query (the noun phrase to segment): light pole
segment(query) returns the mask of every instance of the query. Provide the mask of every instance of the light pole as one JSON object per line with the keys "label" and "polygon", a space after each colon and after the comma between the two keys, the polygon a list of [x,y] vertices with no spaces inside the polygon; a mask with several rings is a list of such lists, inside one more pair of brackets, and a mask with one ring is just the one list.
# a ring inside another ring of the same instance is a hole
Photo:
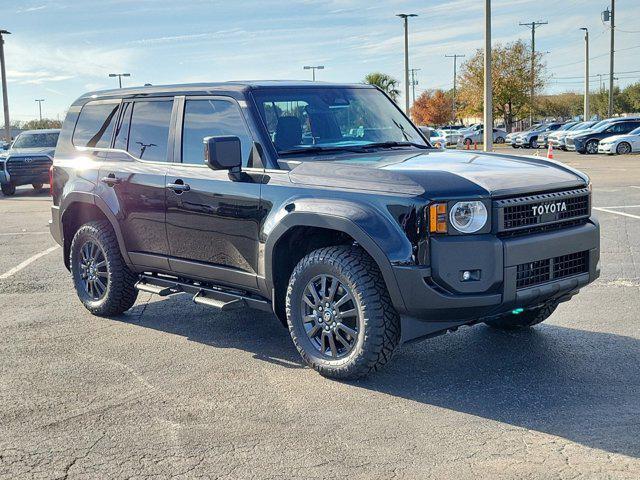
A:
{"label": "light pole", "polygon": [[535,31],[537,26],[549,24],[545,21],[541,21],[537,22],[535,21],[528,23],[520,23],[520,26],[526,26],[531,28],[531,32],[532,36],[531,39],[531,76],[530,99],[530,126],[534,125],[533,124],[534,104],[535,82]]}
{"label": "light pole", "polygon": [[609,118],[613,115],[614,99],[614,94],[613,90],[614,84],[614,44],[615,34],[614,36],[615,28],[615,0],[611,0],[611,9],[603,11],[603,21],[610,21],[610,61],[609,84],[608,113]]}
{"label": "light pole", "polygon": [[316,81],[316,70],[324,70],[325,67],[322,65],[318,65],[320,66],[303,66],[303,69],[306,70],[312,70],[312,81]]}
{"label": "light pole", "polygon": [[492,64],[491,41],[491,0],[485,0],[485,37],[484,60],[484,110],[483,143],[483,148],[485,152],[493,150],[493,109],[492,86]]}
{"label": "light pole", "polygon": [[130,73],[110,73],[108,76],[112,78],[114,77],[118,77],[119,84],[119,88],[122,88],[122,77],[129,77],[131,76]]}
{"label": "light pole", "polygon": [[585,32],[585,69],[584,102],[584,109],[583,120],[588,121],[590,117],[590,99],[589,76],[589,32],[587,27],[583,27],[579,28]]}
{"label": "light pole", "polygon": [[403,19],[404,27],[404,54],[405,76],[405,113],[409,115],[410,104],[409,95],[410,91],[409,76],[409,68],[408,45],[408,17],[417,17],[417,14],[405,14],[403,13],[395,15]]}
{"label": "light pole", "polygon": [[454,62],[453,79],[453,92],[452,111],[452,115],[453,123],[455,124],[457,115],[456,108],[456,90],[457,68],[457,58],[462,58],[466,55],[455,54],[453,55],[445,55],[446,58],[453,58]]}
{"label": "light pole", "polygon": [[420,71],[422,69],[417,68],[413,68],[411,69],[410,70],[411,76],[412,96],[412,104],[415,103],[415,88],[418,84],[418,80],[414,77],[416,77],[416,72]]}
{"label": "light pole", "polygon": [[4,42],[3,35],[10,34],[10,32],[6,30],[0,30],[0,70],[2,82],[2,89],[4,113],[5,129],[5,137],[7,142],[11,142],[11,131],[9,115],[8,97],[7,88],[7,84],[5,64],[4,49]]}
{"label": "light pole", "polygon": [[34,101],[38,103],[39,111],[39,117],[40,123],[42,120],[42,102],[46,101],[44,100],[46,99],[37,99]]}

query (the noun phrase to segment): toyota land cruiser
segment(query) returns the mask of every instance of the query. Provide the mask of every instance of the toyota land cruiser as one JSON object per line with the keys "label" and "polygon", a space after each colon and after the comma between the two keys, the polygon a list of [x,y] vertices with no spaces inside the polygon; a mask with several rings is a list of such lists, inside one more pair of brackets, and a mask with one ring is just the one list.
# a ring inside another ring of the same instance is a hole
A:
{"label": "toyota land cruiser", "polygon": [[222,310],[249,307],[274,312],[287,328],[303,360],[323,375],[334,378],[358,378],[386,364],[399,344],[482,322],[499,329],[526,328],[542,321],[599,275],[599,226],[591,214],[591,187],[587,176],[565,165],[540,158],[435,149],[384,93],[372,86],[262,81],[132,88],[84,94],[69,109],[55,154],[51,232],[63,250],[63,261],[71,273],[80,301],[96,316],[118,316],[133,306],[139,290],[160,295],[189,294],[193,301]]}

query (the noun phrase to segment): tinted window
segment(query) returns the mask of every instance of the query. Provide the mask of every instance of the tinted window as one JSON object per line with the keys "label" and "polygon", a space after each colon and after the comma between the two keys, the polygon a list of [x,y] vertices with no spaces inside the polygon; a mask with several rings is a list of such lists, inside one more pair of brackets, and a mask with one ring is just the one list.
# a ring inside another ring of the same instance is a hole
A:
{"label": "tinted window", "polygon": [[58,140],[59,132],[54,132],[50,133],[23,133],[18,136],[12,146],[12,148],[37,148],[46,147],[55,148]]}
{"label": "tinted window", "polygon": [[133,103],[133,109],[129,134],[127,151],[137,158],[150,161],[167,161],[167,156],[168,137],[169,131],[173,101],[142,101]]}
{"label": "tinted window", "polygon": [[245,125],[240,109],[234,102],[223,100],[187,100],[185,104],[182,144],[182,163],[199,164],[204,164],[204,149],[203,138],[210,136],[236,136],[240,138],[242,151],[243,165],[247,166],[252,146],[252,139]]}
{"label": "tinted window", "polygon": [[124,103],[122,106],[123,115],[122,113],[121,118],[119,125],[116,127],[115,136],[114,149],[127,150],[131,115],[133,104],[131,103]]}
{"label": "tinted window", "polygon": [[113,104],[87,103],[81,110],[75,129],[73,136],[73,144],[76,146],[106,148],[110,147],[112,135],[117,115],[119,104]]}

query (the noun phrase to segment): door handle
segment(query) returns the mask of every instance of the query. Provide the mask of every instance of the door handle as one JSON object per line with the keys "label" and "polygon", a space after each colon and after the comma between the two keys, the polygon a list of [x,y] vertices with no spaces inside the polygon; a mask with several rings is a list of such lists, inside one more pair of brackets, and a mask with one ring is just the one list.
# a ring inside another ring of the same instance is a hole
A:
{"label": "door handle", "polygon": [[122,183],[122,179],[118,178],[113,174],[109,174],[109,175],[100,179],[101,182],[109,186],[114,186],[114,185]]}
{"label": "door handle", "polygon": [[179,194],[183,192],[186,192],[190,190],[190,185],[186,184],[179,180],[177,180],[176,183],[171,183],[167,184],[167,188],[172,189],[175,193]]}

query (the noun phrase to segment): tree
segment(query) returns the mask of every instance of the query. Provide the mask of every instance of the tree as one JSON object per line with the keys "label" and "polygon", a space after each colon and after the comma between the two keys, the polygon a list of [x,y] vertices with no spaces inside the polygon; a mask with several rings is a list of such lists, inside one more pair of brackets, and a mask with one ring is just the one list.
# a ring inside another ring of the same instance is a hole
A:
{"label": "tree", "polygon": [[57,129],[62,127],[62,123],[60,120],[50,119],[43,118],[42,120],[33,120],[21,123],[20,128],[25,130],[46,129]]}
{"label": "tree", "polygon": [[390,98],[395,102],[397,102],[400,95],[400,90],[398,89],[399,81],[389,75],[379,72],[372,72],[374,73],[367,74],[364,79],[364,83],[377,86],[378,87],[389,95]]}
{"label": "tree", "polygon": [[[530,108],[531,68],[532,51],[523,41],[519,40],[505,45],[497,44],[492,49],[492,74],[493,112],[494,116],[502,118],[508,131],[515,120],[528,113]],[[482,49],[478,49],[473,56],[462,65],[460,77],[460,92],[459,96],[462,106],[462,111],[469,115],[480,116],[483,111],[484,69],[484,53]],[[542,54],[537,52],[535,56],[535,66],[534,91],[541,91],[546,82],[546,66],[542,58]]]}
{"label": "tree", "polygon": [[584,114],[584,95],[571,92],[566,92],[562,94],[539,96],[537,104],[539,114],[544,117],[550,117],[558,119],[568,119]]}
{"label": "tree", "polygon": [[411,109],[411,116],[414,122],[419,125],[434,125],[438,126],[447,124],[453,120],[452,103],[452,97],[442,90],[427,90],[422,93],[415,102]]}
{"label": "tree", "polygon": [[627,108],[627,112],[631,113],[634,112],[640,112],[640,82],[638,82],[628,86],[623,90],[622,95],[624,103]]}

